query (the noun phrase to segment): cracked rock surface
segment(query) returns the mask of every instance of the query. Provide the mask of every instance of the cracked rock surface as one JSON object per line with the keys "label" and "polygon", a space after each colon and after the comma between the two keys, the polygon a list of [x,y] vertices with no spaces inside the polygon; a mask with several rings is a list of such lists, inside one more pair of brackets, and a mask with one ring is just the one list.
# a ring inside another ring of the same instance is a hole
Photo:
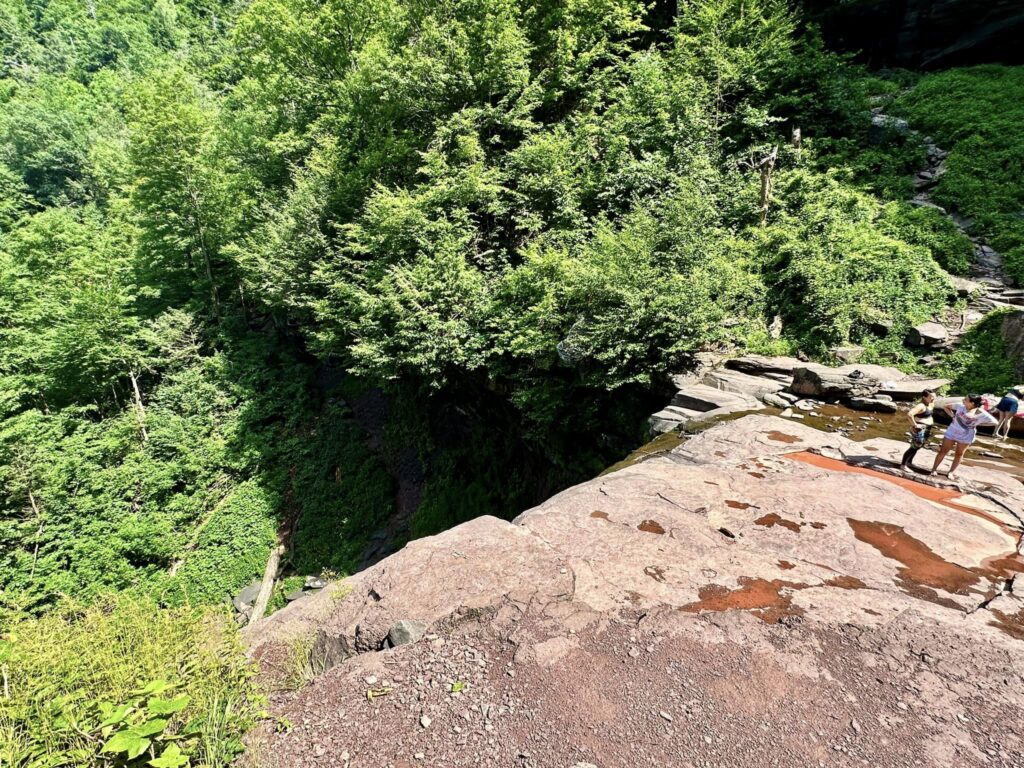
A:
{"label": "cracked rock surface", "polygon": [[[882,439],[858,443],[777,417],[752,415],[712,427],[673,450],[567,490],[509,523],[486,516],[410,545],[367,570],[280,611],[249,630],[248,642],[269,687],[277,728],[268,722],[251,736],[246,760],[261,766],[599,766],[1024,766],[1024,560],[1020,556],[1024,485],[998,470],[963,468],[957,482],[903,474],[896,466],[905,444]],[[387,632],[400,620],[425,622],[426,634],[416,642],[385,651]]]}

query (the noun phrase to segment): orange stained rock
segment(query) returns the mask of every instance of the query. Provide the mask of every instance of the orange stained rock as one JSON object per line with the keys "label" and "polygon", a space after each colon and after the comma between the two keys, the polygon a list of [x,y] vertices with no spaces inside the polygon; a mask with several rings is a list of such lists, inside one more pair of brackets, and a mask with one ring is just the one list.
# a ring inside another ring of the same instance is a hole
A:
{"label": "orange stained rock", "polygon": [[637,526],[640,531],[650,533],[661,535],[665,533],[665,529],[656,521],[652,520],[644,520]]}
{"label": "orange stained rock", "polygon": [[945,560],[925,544],[907,533],[902,527],[894,524],[859,520],[848,518],[848,522],[858,540],[868,543],[885,556],[903,564],[898,570],[902,579],[915,584],[940,589],[953,594],[968,594],[979,580],[979,575],[973,571]]}
{"label": "orange stained rock", "polygon": [[931,486],[911,479],[887,474],[864,467],[855,466],[842,461],[806,451],[787,454],[787,458],[834,471],[866,475],[891,483],[911,492],[916,496],[983,519],[996,525],[1002,530],[1010,535],[1018,535],[1003,522],[981,510],[956,502],[962,495],[959,491]]}
{"label": "orange stained rock", "polygon": [[775,513],[768,513],[755,520],[755,524],[768,527],[780,526],[796,533],[800,532],[801,524],[784,518]]}
{"label": "orange stained rock", "polygon": [[782,592],[783,588],[794,589],[803,589],[809,585],[781,580],[768,580],[760,578],[739,577],[738,582],[740,586],[734,589],[715,584],[705,585],[698,590],[699,600],[684,606],[680,610],[691,613],[698,613],[703,611],[720,612],[735,610],[749,610],[767,623],[774,624],[784,617],[802,615],[804,610],[792,604],[792,597]]}

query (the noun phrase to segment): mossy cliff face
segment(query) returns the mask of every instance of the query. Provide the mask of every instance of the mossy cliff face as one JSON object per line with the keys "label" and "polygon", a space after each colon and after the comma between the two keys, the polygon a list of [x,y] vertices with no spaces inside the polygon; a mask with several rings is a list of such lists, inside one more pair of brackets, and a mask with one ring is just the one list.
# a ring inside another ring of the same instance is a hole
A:
{"label": "mossy cliff face", "polygon": [[1018,43],[1024,31],[1024,10],[1016,0],[907,0],[898,3],[887,0],[856,0],[840,3],[823,0],[808,0],[806,5],[819,20],[827,40],[834,45],[853,51],[861,51],[874,65],[934,68],[993,62],[1015,64],[1024,63],[1024,53]]}

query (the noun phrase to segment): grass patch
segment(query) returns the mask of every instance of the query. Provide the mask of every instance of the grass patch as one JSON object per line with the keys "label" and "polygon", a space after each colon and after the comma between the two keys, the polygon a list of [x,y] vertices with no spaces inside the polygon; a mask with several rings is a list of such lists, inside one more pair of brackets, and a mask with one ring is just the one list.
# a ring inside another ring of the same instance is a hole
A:
{"label": "grass patch", "polygon": [[[7,692],[0,700],[0,766],[40,766],[143,765],[157,751],[158,741],[153,738],[153,748],[131,762],[101,751],[118,729],[101,725],[110,707],[138,702],[140,689],[159,680],[169,685],[158,697],[178,699],[179,710],[159,717],[167,721],[163,733],[193,765],[228,766],[242,750],[241,736],[255,723],[263,703],[253,682],[253,670],[242,651],[235,626],[227,615],[214,609],[161,608],[151,599],[125,595],[104,597],[85,609],[69,601],[41,619],[8,617],[4,620],[0,652]],[[129,720],[146,707],[146,700],[124,716]],[[148,708],[153,711],[155,694],[148,697]]]}

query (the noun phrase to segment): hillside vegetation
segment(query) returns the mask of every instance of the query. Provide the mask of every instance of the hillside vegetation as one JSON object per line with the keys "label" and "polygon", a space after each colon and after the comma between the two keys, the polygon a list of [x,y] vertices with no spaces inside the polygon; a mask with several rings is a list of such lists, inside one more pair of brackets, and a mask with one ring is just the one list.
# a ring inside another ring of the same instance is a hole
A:
{"label": "hillside vegetation", "polygon": [[[682,0],[677,11],[627,0],[414,0],[90,1],[0,0],[0,601],[16,659],[53,635],[24,628],[61,605],[62,633],[79,633],[76,609],[120,591],[153,607],[223,621],[218,606],[262,572],[270,548],[285,539],[284,574],[343,574],[359,568],[376,533],[402,538],[433,533],[482,513],[510,516],[570,483],[591,476],[636,445],[665,376],[703,348],[732,348],[827,357],[836,345],[862,344],[868,360],[916,364],[901,342],[906,330],[955,299],[943,270],[964,273],[971,250],[949,224],[901,203],[922,152],[915,137],[894,134],[869,143],[870,95],[896,92],[915,77],[884,82],[829,51],[783,0]],[[897,101],[916,125],[955,146],[940,190],[1019,261],[1020,155],[1009,107],[1021,78],[1019,70],[985,68],[929,76]],[[39,684],[22,677],[14,702],[0,699],[0,727],[19,734],[5,764],[26,765],[57,742],[26,738],[49,715],[25,705]],[[966,127],[948,115],[969,111],[976,93],[991,105],[992,124]],[[103,694],[123,698],[148,669]],[[201,747],[193,740],[192,760],[217,764]]]}

